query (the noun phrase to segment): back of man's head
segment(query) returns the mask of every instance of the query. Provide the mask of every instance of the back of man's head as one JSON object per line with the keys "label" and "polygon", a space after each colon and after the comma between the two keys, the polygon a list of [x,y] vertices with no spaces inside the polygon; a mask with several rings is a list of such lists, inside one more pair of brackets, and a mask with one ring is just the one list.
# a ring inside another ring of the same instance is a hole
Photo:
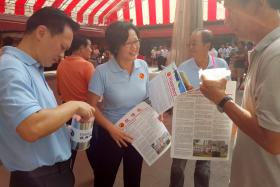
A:
{"label": "back of man's head", "polygon": [[[271,8],[278,10],[280,10],[280,0],[267,0],[267,1]],[[251,1],[255,1],[257,4],[256,0],[235,0],[238,2],[244,4],[246,4]],[[232,0],[227,0],[230,1]]]}
{"label": "back of man's head", "polygon": [[69,56],[73,54],[73,52],[75,52],[79,50],[82,46],[86,47],[87,45],[91,43],[91,41],[85,36],[79,34],[75,34],[73,38],[73,40],[71,44],[71,46],[65,53],[66,56]]}
{"label": "back of man's head", "polygon": [[27,20],[25,33],[28,34],[32,33],[38,26],[43,25],[48,28],[48,29],[52,35],[63,33],[65,25],[69,26],[73,31],[74,32],[78,30],[79,28],[79,24],[75,22],[66,14],[62,11],[58,9],[51,7],[44,7],[36,12]]}
{"label": "back of man's head", "polygon": [[269,3],[272,8],[279,10],[280,8],[280,1],[278,0],[268,0]]}
{"label": "back of man's head", "polygon": [[213,42],[213,35],[212,31],[211,31],[207,29],[201,28],[203,29],[197,29],[195,32],[201,33],[202,41],[204,44],[210,43],[211,45]]}

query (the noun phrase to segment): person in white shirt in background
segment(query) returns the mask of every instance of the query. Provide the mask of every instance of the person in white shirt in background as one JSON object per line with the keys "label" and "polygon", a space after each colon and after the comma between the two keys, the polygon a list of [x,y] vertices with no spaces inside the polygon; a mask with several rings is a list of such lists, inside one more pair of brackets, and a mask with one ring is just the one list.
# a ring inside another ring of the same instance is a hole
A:
{"label": "person in white shirt in background", "polygon": [[225,59],[225,55],[226,49],[224,44],[222,44],[220,48],[218,50],[218,56],[221,58]]}
{"label": "person in white shirt in background", "polygon": [[212,47],[210,51],[209,50],[209,55],[216,57],[218,57],[218,51],[212,46],[210,47]]}

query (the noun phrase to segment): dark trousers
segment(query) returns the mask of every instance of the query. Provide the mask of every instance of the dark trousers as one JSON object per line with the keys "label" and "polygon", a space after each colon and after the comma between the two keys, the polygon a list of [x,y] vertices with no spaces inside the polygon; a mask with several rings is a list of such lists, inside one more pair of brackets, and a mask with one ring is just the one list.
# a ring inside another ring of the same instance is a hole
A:
{"label": "dark trousers", "polygon": [[158,64],[158,70],[163,70],[163,67],[161,66],[166,66],[166,58],[162,56],[160,56],[157,58]]}
{"label": "dark trousers", "polygon": [[[207,187],[209,186],[210,172],[210,161],[197,160],[196,163],[194,177],[194,186],[197,187]],[[187,160],[181,159],[175,159],[175,157],[172,161],[171,172],[170,179],[170,183],[169,187],[183,187],[184,185],[184,171],[186,166]]]}
{"label": "dark trousers", "polygon": [[88,159],[90,163],[94,173],[94,187],[112,187],[114,183],[117,172],[122,159],[123,159],[123,169],[124,183],[124,187],[140,187],[142,164],[143,159],[139,153],[130,145],[126,148],[120,148],[111,137],[108,132],[98,125],[94,124],[93,136],[91,141],[91,145],[87,152]]}
{"label": "dark trousers", "polygon": [[70,161],[63,161],[65,162],[56,163],[55,165],[51,166],[43,166],[32,171],[15,171],[11,172],[10,181],[10,187],[74,187],[75,180],[74,175],[71,169],[70,168]]}
{"label": "dark trousers", "polygon": [[[75,150],[71,150],[72,155],[71,153],[70,163],[70,167],[73,171],[74,167],[75,161],[77,153],[77,151]],[[72,122],[72,118],[70,119],[66,122],[66,125],[70,126]],[[63,103],[65,103],[64,101]]]}

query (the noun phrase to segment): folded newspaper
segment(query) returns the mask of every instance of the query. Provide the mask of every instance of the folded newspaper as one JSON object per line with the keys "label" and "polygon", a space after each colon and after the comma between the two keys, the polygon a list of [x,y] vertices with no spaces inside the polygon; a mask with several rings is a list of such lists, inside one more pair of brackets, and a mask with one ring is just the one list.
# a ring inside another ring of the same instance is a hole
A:
{"label": "folded newspaper", "polygon": [[151,106],[144,102],[139,103],[115,124],[122,129],[127,133],[133,137],[133,141],[132,144],[150,167],[156,160],[157,160],[167,151],[171,144],[171,137],[168,131],[162,122],[158,118],[158,114]]}
{"label": "folded newspaper", "polygon": [[149,98],[151,102],[153,108],[160,114],[161,114],[166,111],[172,107],[173,107],[175,97],[187,91],[181,76],[180,75],[176,66],[175,63],[172,63],[163,70],[155,77],[150,81],[149,86]]}

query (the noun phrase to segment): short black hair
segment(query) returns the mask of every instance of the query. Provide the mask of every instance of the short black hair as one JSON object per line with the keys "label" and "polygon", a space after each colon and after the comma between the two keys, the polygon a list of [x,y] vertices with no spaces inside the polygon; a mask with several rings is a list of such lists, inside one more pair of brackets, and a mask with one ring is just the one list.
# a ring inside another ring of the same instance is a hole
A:
{"label": "short black hair", "polygon": [[14,39],[12,37],[6,36],[8,37],[3,38],[3,46],[12,46],[14,43]]}
{"label": "short black hair", "polygon": [[270,4],[271,8],[278,10],[280,9],[280,1],[278,0],[268,0],[269,4]]}
{"label": "short black hair", "polygon": [[71,19],[67,14],[60,10],[52,7],[44,7],[36,12],[27,20],[25,33],[30,33],[34,31],[38,26],[43,25],[47,27],[52,35],[63,33],[65,25],[69,26],[73,31],[74,32],[78,30],[79,30],[80,25]]}
{"label": "short black hair", "polygon": [[209,42],[211,46],[213,44],[213,40],[214,36],[213,37],[213,32],[207,29],[203,28],[199,28],[197,29],[196,29],[192,32],[195,33],[201,33],[202,43],[204,44],[208,44]]}
{"label": "short black hair", "polygon": [[[280,8],[280,1],[278,0],[267,0],[271,8],[276,9],[274,10],[279,10]],[[243,4],[249,3],[248,2],[248,0],[238,0]]]}
{"label": "short black hair", "polygon": [[79,34],[75,34],[72,41],[71,46],[65,53],[67,57],[68,56],[71,55],[74,51],[78,50],[81,46],[87,46],[89,43],[90,39],[84,36]]}
{"label": "short black hair", "polygon": [[117,21],[108,26],[105,32],[105,38],[110,52],[116,57],[118,53],[120,47],[127,41],[129,33],[129,30],[132,29],[134,30],[138,38],[140,39],[140,36],[139,31],[136,27],[136,26],[131,23],[131,22]]}

